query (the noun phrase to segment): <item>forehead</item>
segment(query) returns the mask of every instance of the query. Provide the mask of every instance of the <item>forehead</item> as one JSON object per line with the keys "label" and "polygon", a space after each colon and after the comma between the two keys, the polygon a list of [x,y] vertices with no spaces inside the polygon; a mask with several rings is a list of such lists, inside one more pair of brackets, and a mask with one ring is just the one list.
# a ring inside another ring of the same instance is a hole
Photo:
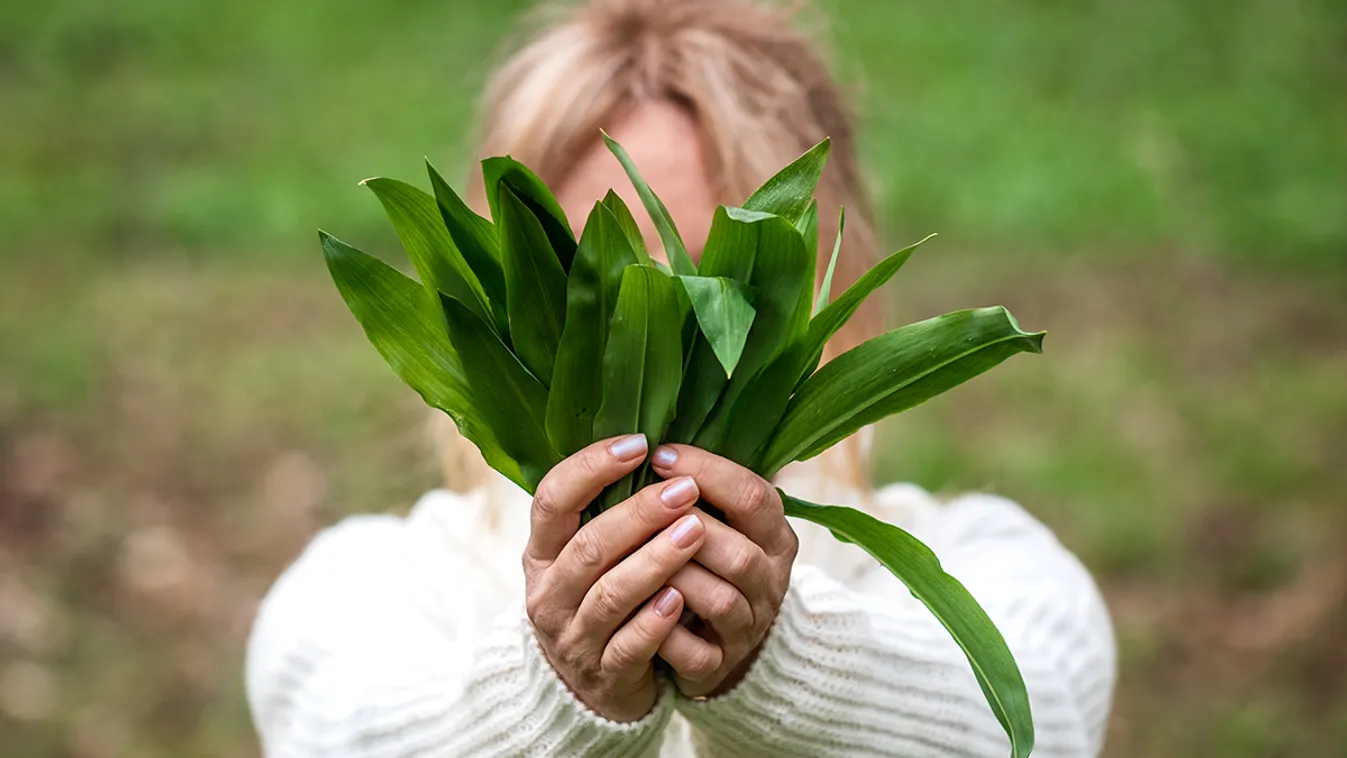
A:
{"label": "forehead", "polygon": [[[653,190],[667,206],[690,252],[698,256],[707,234],[717,202],[706,167],[705,153],[695,120],[685,109],[664,101],[646,101],[632,108],[604,126],[609,134],[625,148]],[[620,164],[597,136],[554,190],[577,233],[596,202],[612,188],[631,208],[652,253],[662,249],[655,229]]]}

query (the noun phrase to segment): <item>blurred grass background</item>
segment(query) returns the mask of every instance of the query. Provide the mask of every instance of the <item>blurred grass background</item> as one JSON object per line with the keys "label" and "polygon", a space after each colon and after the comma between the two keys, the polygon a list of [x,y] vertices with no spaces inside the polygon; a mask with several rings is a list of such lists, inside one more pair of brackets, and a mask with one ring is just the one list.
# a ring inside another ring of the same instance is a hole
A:
{"label": "blurred grass background", "polygon": [[[835,43],[838,76],[853,90],[864,122],[864,153],[891,245],[942,232],[888,289],[897,319],[912,320],[964,306],[1006,303],[1027,326],[1051,330],[1045,357],[1024,358],[884,426],[875,478],[912,480],[940,492],[987,487],[1020,500],[1053,527],[1099,577],[1113,611],[1123,657],[1107,756],[1303,756],[1347,753],[1347,351],[1347,6],[1334,0],[949,0],[817,0]],[[397,261],[397,243],[359,179],[374,174],[420,178],[422,155],[462,175],[474,98],[524,2],[226,2],[60,0],[0,5],[0,699],[0,751],[6,756],[256,756],[242,691],[242,648],[256,601],[317,528],[349,512],[403,508],[438,479],[418,400],[391,376],[345,311],[323,269],[313,232],[320,225]]]}

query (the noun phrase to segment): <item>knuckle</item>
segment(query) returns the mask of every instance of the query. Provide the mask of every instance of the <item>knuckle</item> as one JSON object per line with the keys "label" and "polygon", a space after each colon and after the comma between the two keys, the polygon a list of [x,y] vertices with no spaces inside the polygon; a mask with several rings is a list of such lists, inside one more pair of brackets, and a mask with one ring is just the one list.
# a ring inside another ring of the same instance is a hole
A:
{"label": "knuckle", "polygon": [[559,622],[559,610],[548,602],[547,595],[541,592],[531,592],[526,597],[525,603],[527,616],[535,631],[544,637],[551,638],[555,637],[561,626]]}
{"label": "knuckle", "polygon": [[599,459],[599,454],[595,451],[591,449],[586,449],[572,456],[572,461],[579,475],[587,479],[596,477],[604,473],[604,468]]}
{"label": "knuckle", "polygon": [[544,575],[533,582],[527,587],[525,595],[525,606],[528,617],[536,624],[545,614],[548,604],[549,593],[547,588],[548,583]]}
{"label": "knuckle", "polygon": [[625,615],[625,605],[619,589],[614,587],[612,581],[606,580],[601,580],[593,586],[592,608],[597,615],[604,619],[618,618]]}
{"label": "knuckle", "polygon": [[717,619],[730,619],[734,617],[739,608],[739,593],[735,588],[727,584],[722,584],[713,591],[708,599],[708,614]]}
{"label": "knuckle", "polygon": [[542,600],[540,594],[536,592],[529,592],[526,596],[525,606],[527,616],[536,626],[542,614],[543,608]]}
{"label": "knuckle", "polygon": [[697,680],[706,679],[714,675],[720,664],[720,656],[717,650],[708,644],[700,646],[689,651],[683,667],[683,675],[690,679]]}
{"label": "knuckle", "polygon": [[744,477],[739,484],[736,501],[745,512],[758,513],[765,509],[770,503],[770,490],[766,482],[757,477]]}
{"label": "knuckle", "polygon": [[788,566],[798,554],[800,543],[798,535],[787,521],[785,532],[786,549],[784,554],[788,560]]}
{"label": "knuckle", "polygon": [[752,576],[759,569],[759,550],[752,544],[744,540],[735,551],[729,563],[728,572],[734,579],[742,579]]}
{"label": "knuckle", "polygon": [[559,514],[559,509],[552,487],[545,481],[538,486],[533,499],[532,510],[540,520],[551,520]]}
{"label": "knuckle", "polygon": [[580,530],[572,540],[570,544],[574,561],[582,568],[589,571],[593,571],[602,568],[604,560],[604,552],[602,547],[594,536],[592,531],[586,530]]}
{"label": "knuckle", "polygon": [[616,636],[610,643],[607,658],[608,666],[612,669],[621,670],[630,668],[640,664],[640,657],[633,648],[633,643],[623,636]]}

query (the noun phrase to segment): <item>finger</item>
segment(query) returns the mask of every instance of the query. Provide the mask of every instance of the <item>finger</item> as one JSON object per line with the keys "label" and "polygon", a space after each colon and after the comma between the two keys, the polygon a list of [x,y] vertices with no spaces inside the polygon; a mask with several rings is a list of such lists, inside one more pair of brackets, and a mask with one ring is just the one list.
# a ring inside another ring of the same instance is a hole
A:
{"label": "finger", "polygon": [[[599,578],[648,541],[655,532],[667,527],[692,508],[698,498],[698,490],[693,479],[684,477],[649,485],[622,503],[609,509],[590,521],[566,544],[548,570],[549,583],[559,595],[559,600],[570,607],[577,607],[584,595]],[[657,585],[638,600],[644,599],[658,589]]]}
{"label": "finger", "polygon": [[745,596],[771,592],[769,585],[771,561],[762,547],[731,526],[714,518],[706,517],[707,538],[695,558],[697,562],[739,589]]}
{"label": "finger", "polygon": [[725,513],[729,524],[758,544],[771,556],[791,551],[795,543],[794,535],[784,517],[784,508],[776,491],[765,479],[729,460],[688,445],[660,445],[651,457],[652,466],[658,474],[666,478],[673,476],[691,476],[697,483],[705,500]]}
{"label": "finger", "polygon": [[635,680],[644,674],[658,650],[678,624],[679,616],[684,606],[684,598],[675,588],[666,588],[649,601],[637,614],[612,636],[603,651],[600,664],[605,670],[612,671],[623,681]]}
{"label": "finger", "polygon": [[713,691],[719,682],[720,669],[724,661],[724,654],[720,647],[702,638],[683,626],[676,626],[659,647],[658,653],[673,669],[675,682],[680,692],[689,697],[700,697]]}
{"label": "finger", "polygon": [[742,637],[754,626],[754,614],[749,601],[738,588],[697,563],[689,563],[677,571],[668,581],[669,586],[679,590],[685,598],[687,607],[712,628],[721,640],[734,640]]}
{"label": "finger", "polygon": [[705,538],[705,527],[700,517],[689,513],[597,579],[588,589],[573,622],[583,637],[608,639],[642,602],[650,597],[693,558]]}
{"label": "finger", "polygon": [[645,458],[648,444],[644,435],[629,435],[596,442],[561,461],[546,474],[535,491],[530,518],[530,537],[525,553],[526,570],[530,561],[545,567],[554,560],[579,528],[580,512],[608,486],[635,469]]}

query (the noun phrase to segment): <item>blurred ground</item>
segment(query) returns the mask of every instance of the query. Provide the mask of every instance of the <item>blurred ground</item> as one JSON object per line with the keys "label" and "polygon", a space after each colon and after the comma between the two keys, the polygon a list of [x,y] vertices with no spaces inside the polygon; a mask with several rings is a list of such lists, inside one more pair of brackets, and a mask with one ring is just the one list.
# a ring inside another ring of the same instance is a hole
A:
{"label": "blurred ground", "polygon": [[[902,321],[970,305],[1006,303],[1026,325],[1051,331],[1044,357],[1024,357],[885,426],[876,473],[946,491],[987,487],[1019,499],[1049,523],[1099,577],[1115,615],[1123,660],[1107,756],[1303,756],[1347,753],[1347,302],[1347,7],[1332,0],[1002,2],[818,1],[831,20],[841,77],[855,87],[884,224],[893,245],[941,231],[888,290]],[[391,376],[345,311],[319,262],[315,226],[399,259],[377,203],[354,183],[369,174],[421,177],[421,156],[462,168],[472,100],[519,3],[238,2],[205,6],[156,0],[0,5],[0,659],[0,751],[6,756],[256,756],[241,689],[241,649],[256,601],[316,528],[352,511],[404,508],[437,479],[418,400]]]}

